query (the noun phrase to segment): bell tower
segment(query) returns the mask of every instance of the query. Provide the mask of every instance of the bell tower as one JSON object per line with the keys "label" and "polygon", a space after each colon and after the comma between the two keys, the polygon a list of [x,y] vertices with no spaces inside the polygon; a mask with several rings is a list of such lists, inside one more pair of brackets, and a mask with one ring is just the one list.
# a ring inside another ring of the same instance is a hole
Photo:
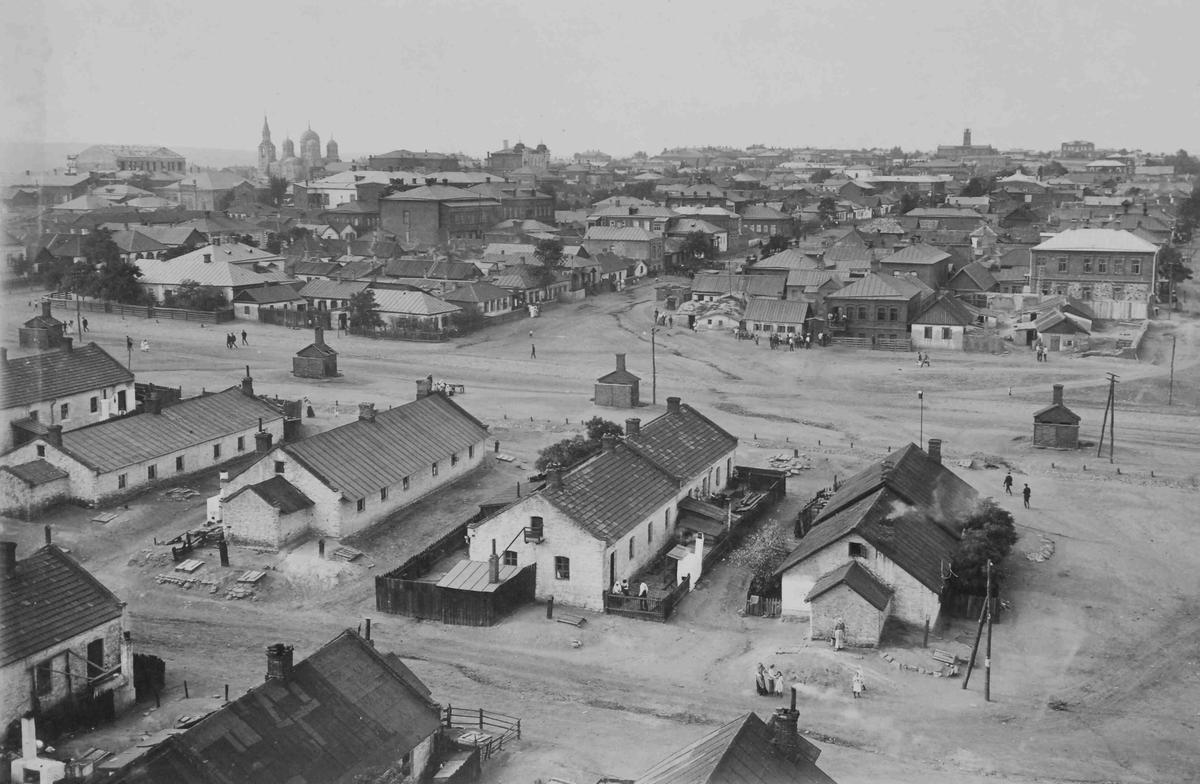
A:
{"label": "bell tower", "polygon": [[264,122],[262,128],[262,139],[258,147],[258,168],[261,174],[265,176],[269,176],[272,164],[276,162],[276,148],[274,144],[271,140],[271,135],[266,115],[264,113]]}

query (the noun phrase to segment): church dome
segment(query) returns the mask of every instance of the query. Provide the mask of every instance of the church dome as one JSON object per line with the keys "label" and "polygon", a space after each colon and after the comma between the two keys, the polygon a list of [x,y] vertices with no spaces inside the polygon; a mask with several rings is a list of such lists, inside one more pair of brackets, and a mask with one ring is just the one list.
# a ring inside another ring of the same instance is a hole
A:
{"label": "church dome", "polygon": [[305,132],[301,134],[299,141],[302,146],[307,142],[311,141],[315,141],[319,144],[319,135],[309,127]]}
{"label": "church dome", "polygon": [[295,155],[295,150],[294,143],[290,137],[286,137],[282,143],[282,156],[284,159],[294,157]]}

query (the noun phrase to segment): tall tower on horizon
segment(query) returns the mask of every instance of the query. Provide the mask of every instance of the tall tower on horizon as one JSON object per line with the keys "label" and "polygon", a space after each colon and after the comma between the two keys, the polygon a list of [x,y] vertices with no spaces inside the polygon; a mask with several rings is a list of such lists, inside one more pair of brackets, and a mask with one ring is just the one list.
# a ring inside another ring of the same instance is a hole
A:
{"label": "tall tower on horizon", "polygon": [[261,175],[266,176],[270,175],[272,166],[276,161],[276,148],[274,144],[271,140],[271,135],[266,115],[264,113],[264,122],[262,128],[262,139],[258,147],[258,168]]}

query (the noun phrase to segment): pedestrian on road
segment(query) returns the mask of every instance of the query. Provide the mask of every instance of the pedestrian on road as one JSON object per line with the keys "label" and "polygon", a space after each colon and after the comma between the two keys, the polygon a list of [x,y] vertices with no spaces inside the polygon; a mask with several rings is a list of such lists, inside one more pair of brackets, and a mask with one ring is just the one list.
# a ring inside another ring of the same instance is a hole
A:
{"label": "pedestrian on road", "polygon": [[759,696],[769,696],[769,692],[767,682],[767,673],[763,663],[758,663],[757,666],[755,676],[756,691]]}
{"label": "pedestrian on road", "polygon": [[1003,485],[1007,495],[1012,495],[1013,478],[1010,471],[1006,476],[1003,481]]}
{"label": "pedestrian on road", "polygon": [[649,591],[648,586],[644,581],[640,583],[638,591],[640,609],[644,611],[648,610],[648,605]]}
{"label": "pedestrian on road", "polygon": [[85,332],[89,331],[89,327],[87,318],[82,318],[81,323],[83,331]]}
{"label": "pedestrian on road", "polygon": [[532,359],[536,359],[536,348],[535,344],[531,344],[531,353],[530,358]]}
{"label": "pedestrian on road", "polygon": [[834,646],[835,650],[839,651],[843,649],[845,645],[845,623],[843,618],[839,617],[835,619],[834,636]]}
{"label": "pedestrian on road", "polygon": [[856,699],[860,698],[865,688],[865,681],[861,669],[854,674],[852,681],[852,689],[853,697]]}
{"label": "pedestrian on road", "polygon": [[242,340],[242,345],[248,345],[248,334],[246,330],[242,330],[241,334]]}
{"label": "pedestrian on road", "polygon": [[1031,489],[1027,483],[1025,483],[1022,492],[1024,507],[1028,509],[1030,506]]}
{"label": "pedestrian on road", "polygon": [[781,695],[784,693],[784,677],[782,673],[775,664],[771,664],[768,670],[768,674],[770,678],[771,686],[770,693]]}
{"label": "pedestrian on road", "polygon": [[127,344],[127,351],[131,351],[134,345],[133,340],[128,334],[126,338]]}

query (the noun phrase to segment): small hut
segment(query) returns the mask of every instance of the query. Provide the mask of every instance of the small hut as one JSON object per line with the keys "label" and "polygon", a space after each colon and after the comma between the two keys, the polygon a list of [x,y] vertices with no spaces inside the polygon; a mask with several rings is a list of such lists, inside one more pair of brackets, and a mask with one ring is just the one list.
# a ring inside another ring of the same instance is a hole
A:
{"label": "small hut", "polygon": [[640,378],[626,370],[625,354],[619,352],[616,356],[616,369],[598,379],[595,385],[594,401],[597,406],[624,408],[632,408],[640,405],[639,396],[639,390]]}
{"label": "small hut", "polygon": [[1034,415],[1034,447],[1066,450],[1078,449],[1078,434],[1081,418],[1063,404],[1063,384],[1053,384],[1052,405],[1038,411]]}
{"label": "small hut", "polygon": [[833,636],[837,625],[843,623],[846,644],[858,647],[877,647],[892,606],[893,592],[858,562],[852,561],[820,577],[805,598],[811,603],[810,634],[811,639],[826,639]]}
{"label": "small hut", "polygon": [[65,329],[65,323],[53,317],[51,313],[51,303],[48,299],[41,302],[42,311],[40,315],[26,321],[19,329],[19,346],[28,348],[49,349],[58,348],[64,345]]}
{"label": "small hut", "polygon": [[314,328],[315,335],[314,342],[297,352],[293,359],[293,375],[305,378],[331,378],[339,375],[337,367],[337,352],[325,343],[323,335],[324,327],[318,326]]}

